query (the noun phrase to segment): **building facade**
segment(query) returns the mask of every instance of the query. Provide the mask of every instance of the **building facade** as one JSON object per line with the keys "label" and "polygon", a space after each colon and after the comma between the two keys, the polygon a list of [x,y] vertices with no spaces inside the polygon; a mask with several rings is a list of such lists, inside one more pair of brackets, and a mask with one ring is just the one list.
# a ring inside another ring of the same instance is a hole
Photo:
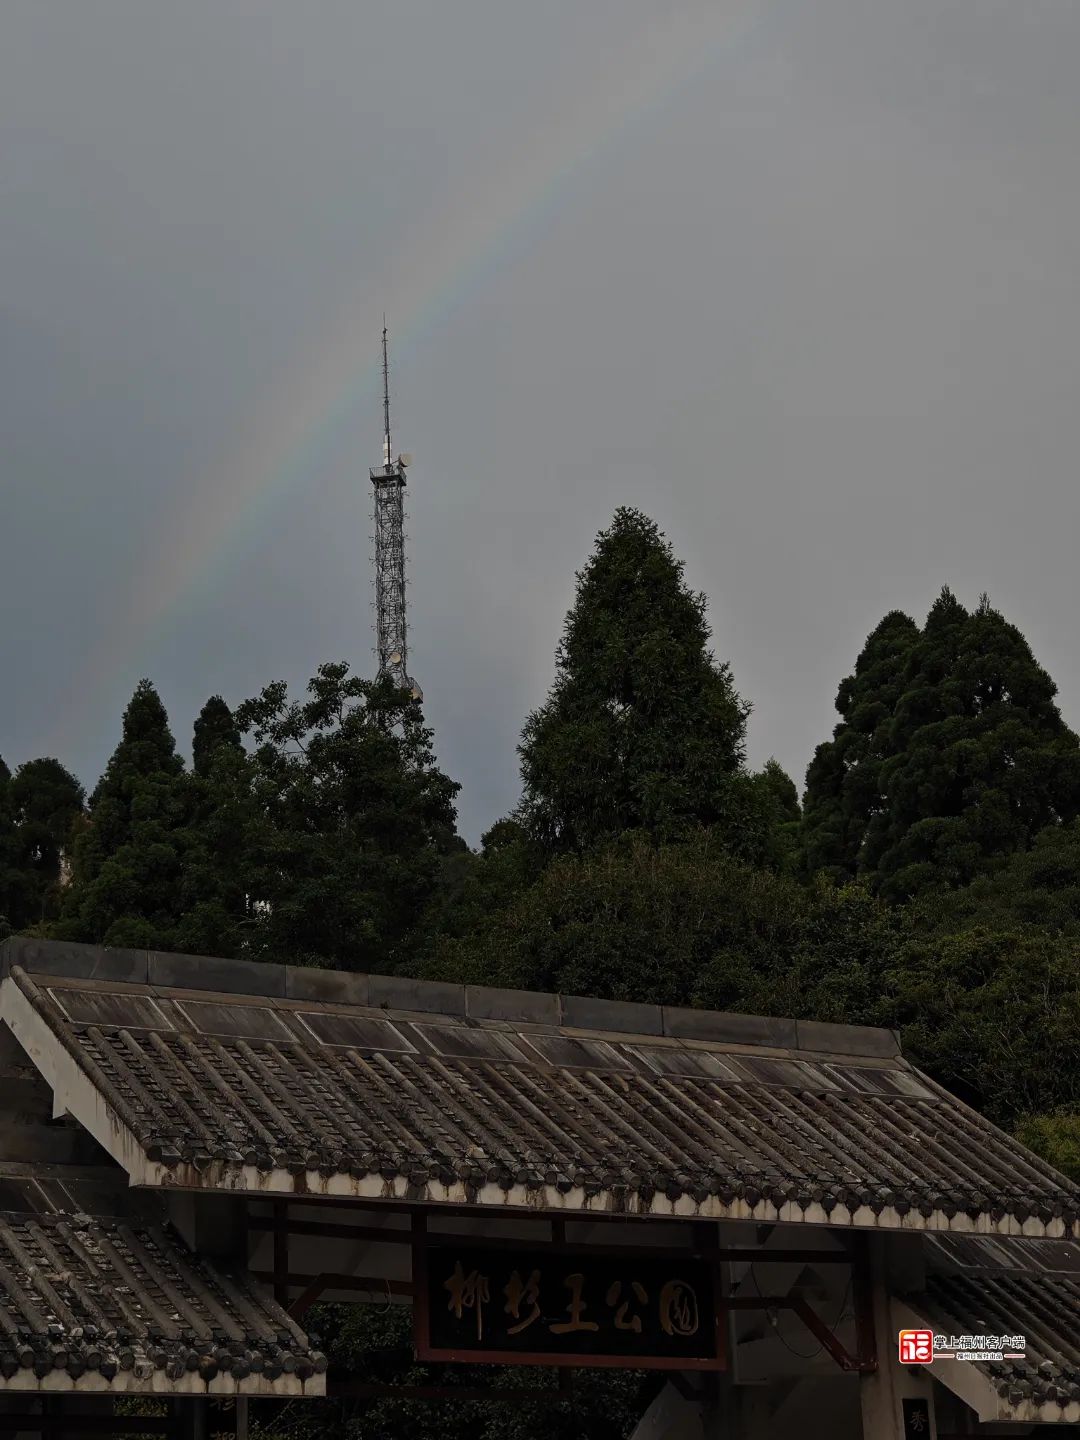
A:
{"label": "building facade", "polygon": [[913,1067],[890,1031],[29,940],[0,946],[0,1135],[0,1433],[102,1434],[120,1394],[167,1398],[163,1433],[205,1434],[207,1401],[229,1399],[241,1434],[247,1398],[309,1400],[350,1391],[303,1330],[307,1311],[319,1300],[411,1305],[417,1355],[440,1361],[543,1364],[554,1376],[601,1364],[656,1371],[656,1398],[639,1425],[640,1440],[827,1435],[844,1440],[1015,1434],[1080,1423],[1080,1190]]}

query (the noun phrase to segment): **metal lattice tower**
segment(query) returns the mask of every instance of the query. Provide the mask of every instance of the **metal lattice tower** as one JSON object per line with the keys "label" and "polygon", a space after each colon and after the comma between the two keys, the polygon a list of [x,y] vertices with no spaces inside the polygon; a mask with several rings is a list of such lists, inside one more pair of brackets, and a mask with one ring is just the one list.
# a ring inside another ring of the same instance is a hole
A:
{"label": "metal lattice tower", "polygon": [[382,337],[384,390],[384,449],[383,466],[369,470],[374,492],[374,518],[377,657],[380,676],[387,676],[417,699],[422,699],[422,692],[407,671],[406,579],[405,575],[404,491],[409,456],[392,457],[389,398],[388,334],[384,317]]}

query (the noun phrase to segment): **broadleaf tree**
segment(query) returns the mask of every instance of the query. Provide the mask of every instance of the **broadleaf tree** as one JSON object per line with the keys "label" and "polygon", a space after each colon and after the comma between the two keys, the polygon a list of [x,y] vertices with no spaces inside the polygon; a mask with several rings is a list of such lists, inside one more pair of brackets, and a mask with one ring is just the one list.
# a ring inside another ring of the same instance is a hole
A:
{"label": "broadleaf tree", "polygon": [[290,700],[285,684],[275,683],[236,710],[237,724],[254,742],[252,782],[256,824],[250,836],[249,899],[262,919],[242,953],[298,963],[376,970],[411,964],[406,942],[432,896],[443,855],[453,842],[457,785],[438,769],[419,703],[386,679],[371,682],[351,675],[345,663],[320,665],[303,703]]}
{"label": "broadleaf tree", "polygon": [[16,930],[39,929],[54,920],[60,909],[64,859],[69,853],[75,827],[83,812],[84,792],[78,780],[55,758],[40,758],[25,763],[8,779],[6,805],[10,825],[8,898],[6,911],[10,925]]}

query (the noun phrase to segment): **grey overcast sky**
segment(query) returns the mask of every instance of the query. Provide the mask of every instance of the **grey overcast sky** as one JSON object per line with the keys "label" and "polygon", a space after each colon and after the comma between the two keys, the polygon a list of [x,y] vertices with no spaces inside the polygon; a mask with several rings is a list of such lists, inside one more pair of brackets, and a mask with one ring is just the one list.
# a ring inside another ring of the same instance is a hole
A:
{"label": "grey overcast sky", "polygon": [[237,702],[277,677],[299,687],[324,658],[372,669],[368,467],[382,456],[376,357],[383,308],[390,317],[397,440],[415,456],[410,487],[412,669],[423,686],[442,764],[459,781],[462,830],[473,842],[518,796],[516,742],[524,714],[544,697],[575,574],[616,505],[635,503],[657,519],[709,601],[716,648],[751,703],[750,760],[776,756],[801,783],[813,747],[831,731],[835,690],[879,616],[897,606],[921,619],[943,582],[972,604],[982,590],[1021,627],[1059,684],[1065,717],[1080,726],[1076,545],[1080,440],[1080,3],[1061,0],[392,0],[4,0],[0,8],[0,675],[0,752],[10,765],[52,752],[92,786],[118,736],[120,714],[140,675],[157,683],[185,751],[194,715],[211,692]]}

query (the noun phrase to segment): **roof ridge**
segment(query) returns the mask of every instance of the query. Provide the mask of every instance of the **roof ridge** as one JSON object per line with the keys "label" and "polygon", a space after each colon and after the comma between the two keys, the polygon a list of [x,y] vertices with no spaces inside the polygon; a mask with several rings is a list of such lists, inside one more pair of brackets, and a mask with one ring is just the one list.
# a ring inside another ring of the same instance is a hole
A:
{"label": "roof ridge", "polygon": [[30,974],[303,1001],[315,1004],[345,1004],[471,1019],[550,1025],[567,1028],[885,1058],[901,1054],[898,1033],[887,1029],[790,1018],[761,1016],[451,982],[138,949],[119,949],[82,943],[13,936],[0,944],[0,977],[7,977],[15,966]]}

